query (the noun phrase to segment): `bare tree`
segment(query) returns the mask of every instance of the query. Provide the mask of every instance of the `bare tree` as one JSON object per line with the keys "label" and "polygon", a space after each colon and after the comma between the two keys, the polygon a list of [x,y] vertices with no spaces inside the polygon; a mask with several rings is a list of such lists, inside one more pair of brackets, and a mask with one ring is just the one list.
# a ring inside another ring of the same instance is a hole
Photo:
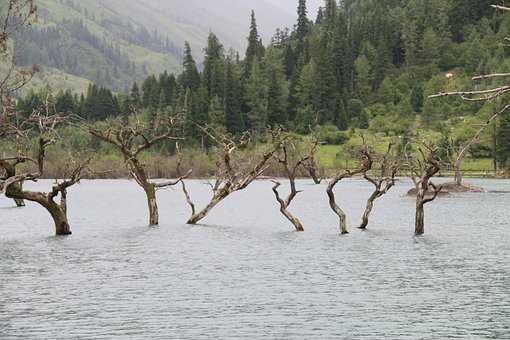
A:
{"label": "bare tree", "polygon": [[[31,201],[39,204],[45,208],[51,215],[55,224],[56,235],[67,235],[71,234],[71,229],[68,221],[67,212],[67,189],[80,181],[82,173],[87,167],[90,159],[87,159],[79,163],[71,161],[67,162],[70,166],[69,176],[65,179],[61,180],[56,180],[50,192],[37,192],[25,190],[20,184],[20,182],[27,181],[37,181],[44,173],[47,148],[55,143],[59,137],[56,131],[57,126],[67,121],[69,118],[59,114],[52,115],[39,112],[34,112],[31,116],[20,125],[20,130],[29,125],[28,132],[37,128],[37,144],[36,157],[32,158],[21,155],[9,158],[0,159],[0,166],[8,175],[3,187],[8,198]],[[16,167],[27,162],[35,164],[37,168],[35,171],[21,174],[16,174]],[[60,203],[54,200],[60,195]]]}
{"label": "bare tree", "polygon": [[[380,163],[381,168],[378,176],[371,176],[368,172],[372,169],[365,169],[363,176],[366,180],[374,185],[374,190],[370,197],[368,198],[366,207],[363,215],[362,222],[359,228],[365,230],[369,223],[369,218],[374,206],[375,201],[388,193],[395,184],[395,178],[400,167],[400,162],[390,159],[393,145],[390,143],[387,151]],[[367,162],[367,167],[372,167],[372,162]]]}
{"label": "bare tree", "polygon": [[[224,134],[217,130],[206,127],[202,129],[207,136],[218,145],[217,154],[218,158],[215,184],[212,186],[213,196],[207,206],[191,216],[187,223],[194,225],[198,223],[208,215],[210,211],[226,198],[233,193],[245,189],[265,172],[268,167],[268,163],[277,151],[279,147],[278,143],[274,143],[259,159],[249,159],[245,157],[242,162],[236,158],[241,150],[249,145],[251,139],[248,133],[243,134],[240,138],[235,138],[227,134]],[[278,132],[273,132],[273,137]]]}
{"label": "bare tree", "polygon": [[416,194],[415,234],[420,235],[424,234],[425,228],[425,213],[424,209],[425,205],[433,201],[437,198],[443,187],[435,185],[431,180],[434,176],[440,172],[441,168],[441,162],[437,154],[437,146],[423,144],[426,151],[421,148],[419,148],[420,157],[414,157],[406,151],[407,165],[417,189]]}
{"label": "bare tree", "polygon": [[181,184],[181,188],[185,196],[186,200],[187,203],[190,208],[192,216],[193,215],[195,215],[196,211],[196,207],[187,188],[187,186],[185,180],[187,176],[183,176],[182,165],[183,155],[178,141],[176,143],[177,160],[176,167],[176,172],[178,177],[182,179],[180,182]]}
{"label": "bare tree", "polygon": [[[455,173],[454,185],[446,185],[449,187],[453,187],[459,190],[464,191],[472,189],[475,191],[480,191],[479,188],[474,188],[464,185],[461,167],[463,161],[472,147],[478,143],[482,134],[497,118],[505,113],[510,107],[509,103],[500,110],[492,114],[467,143],[459,147],[454,158],[451,160]],[[435,98],[452,96],[459,97],[463,100],[470,102],[486,102],[496,100],[510,91],[510,85],[504,85],[469,91],[463,91],[443,92],[429,96],[429,98]],[[493,73],[491,74],[479,75],[472,78],[473,81],[489,80],[510,78],[510,73]],[[509,7],[496,5],[492,5],[493,8],[503,11],[510,11]],[[510,36],[504,39],[508,42],[510,41]]]}
{"label": "bare tree", "polygon": [[372,166],[372,160],[369,152],[365,146],[361,153],[361,165],[359,169],[353,171],[347,170],[343,171],[332,178],[327,188],[327,194],[329,198],[329,202],[330,206],[334,213],[338,216],[339,220],[339,225],[341,234],[348,234],[347,221],[347,217],[344,211],[340,208],[336,202],[336,199],[334,191],[335,187],[338,183],[344,179],[353,177],[357,175],[362,174],[368,171]]}
{"label": "bare tree", "polygon": [[164,117],[158,116],[154,122],[147,124],[141,121],[136,114],[129,122],[119,119],[115,119],[108,122],[107,126],[101,128],[96,126],[90,125],[86,127],[90,134],[105,142],[114,146],[123,155],[126,166],[137,183],[145,192],[147,199],[149,211],[149,225],[159,225],[159,215],[156,197],[156,191],[160,189],[176,185],[192,173],[191,171],[176,180],[172,180],[161,182],[155,182],[151,180],[145,166],[139,158],[142,153],[167,140],[176,140],[180,138],[175,137],[175,131],[177,124],[177,119],[173,117]]}
{"label": "bare tree", "polygon": [[306,168],[306,163],[312,158],[317,148],[312,147],[309,154],[299,157],[293,161],[289,151],[289,148],[297,148],[290,138],[282,138],[281,145],[279,152],[275,155],[278,162],[282,167],[290,185],[290,191],[288,195],[285,199],[281,197],[278,188],[282,185],[278,180],[273,180],[274,185],[272,189],[276,199],[280,206],[280,211],[294,226],[297,231],[304,231],[304,227],[298,218],[293,215],[289,210],[289,206],[300,191],[297,190],[295,181],[299,169],[303,167]]}
{"label": "bare tree", "polygon": [[323,171],[319,167],[318,163],[316,159],[316,155],[320,144],[318,137],[314,137],[309,154],[309,157],[303,164],[315,184],[320,185],[323,179],[323,175],[319,173]]}

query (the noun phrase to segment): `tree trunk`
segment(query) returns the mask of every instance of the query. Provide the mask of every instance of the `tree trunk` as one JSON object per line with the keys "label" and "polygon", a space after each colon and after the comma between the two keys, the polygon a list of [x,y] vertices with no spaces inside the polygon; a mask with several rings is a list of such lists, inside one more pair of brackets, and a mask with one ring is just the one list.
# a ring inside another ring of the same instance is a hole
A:
{"label": "tree trunk", "polygon": [[204,209],[197,213],[192,216],[187,222],[187,224],[194,225],[195,225],[207,216],[213,208],[217,205],[223,200],[231,193],[229,192],[224,190],[220,190],[219,192],[215,194],[210,202]]}
{"label": "tree trunk", "polygon": [[351,176],[351,174],[343,174],[345,175],[338,176],[333,179],[328,186],[327,192],[329,199],[329,203],[331,208],[339,218],[339,227],[342,235],[348,234],[347,223],[347,219],[346,215],[342,209],[337,205],[334,192],[334,188],[336,184],[342,180],[345,176]]}
{"label": "tree trunk", "polygon": [[42,205],[50,212],[55,224],[56,235],[59,236],[71,235],[72,234],[71,230],[65,210],[60,207],[59,205],[52,201]]}
{"label": "tree trunk", "polygon": [[24,200],[18,199],[14,199],[14,201],[17,207],[24,207],[26,206]]}
{"label": "tree trunk", "polygon": [[14,186],[10,186],[7,190],[6,195],[9,198],[22,200],[26,200],[38,203],[47,210],[50,214],[54,222],[55,226],[55,232],[57,236],[63,236],[72,234],[70,226],[68,221],[67,214],[65,206],[61,206],[53,201],[49,196],[39,192],[20,191],[19,189]]}
{"label": "tree trunk", "polygon": [[370,197],[367,202],[366,208],[362,219],[362,223],[359,229],[366,230],[367,227],[369,223],[369,218],[374,206],[374,203],[377,197],[377,192],[370,196]]}
{"label": "tree trunk", "polygon": [[147,197],[149,212],[149,225],[151,226],[155,226],[159,224],[159,215],[156,197],[156,192],[155,185],[150,183],[143,187]]}
{"label": "tree trunk", "polygon": [[304,228],[301,222],[288,211],[287,209],[281,208],[280,210],[283,215],[293,224],[297,232],[302,232],[304,231]]}
{"label": "tree trunk", "polygon": [[455,162],[454,167],[455,175],[454,180],[457,186],[462,186],[463,179],[462,175],[461,166],[462,159],[459,159]]}
{"label": "tree trunk", "polygon": [[425,228],[424,222],[425,216],[424,209],[424,205],[420,202],[418,202],[416,206],[416,210],[415,229],[415,234],[418,235],[423,235],[424,233],[424,226]]}
{"label": "tree trunk", "polygon": [[322,179],[318,176],[315,168],[311,167],[308,169],[311,177],[315,184],[317,185],[321,184]]}

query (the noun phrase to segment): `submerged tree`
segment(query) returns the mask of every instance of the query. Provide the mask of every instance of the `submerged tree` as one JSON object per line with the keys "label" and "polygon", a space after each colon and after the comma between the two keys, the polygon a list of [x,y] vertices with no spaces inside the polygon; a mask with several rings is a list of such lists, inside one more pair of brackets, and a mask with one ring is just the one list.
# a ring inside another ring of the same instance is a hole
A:
{"label": "submerged tree", "polygon": [[[199,222],[208,215],[210,211],[226,198],[233,193],[245,189],[265,172],[268,167],[268,163],[277,151],[279,147],[278,142],[272,145],[259,157],[239,156],[241,150],[249,146],[251,139],[250,134],[244,133],[240,138],[235,138],[228,134],[224,134],[217,130],[213,130],[209,128],[201,128],[204,132],[211,140],[217,144],[217,170],[215,176],[215,182],[212,186],[213,192],[213,197],[205,208],[191,216],[187,223],[193,225]],[[277,131],[272,134],[277,134]],[[242,160],[238,159],[242,157]]]}
{"label": "submerged tree", "polygon": [[[67,161],[68,167],[68,173],[63,180],[56,180],[51,191],[47,192],[30,191],[23,188],[20,183],[24,181],[35,181],[44,175],[47,148],[55,143],[59,137],[55,130],[57,126],[68,121],[69,118],[57,113],[53,115],[39,112],[35,112],[19,126],[20,131],[27,127],[26,136],[31,136],[35,133],[31,130],[36,130],[37,144],[36,157],[33,158],[20,154],[13,157],[0,160],[0,166],[6,173],[12,176],[5,181],[5,193],[8,198],[20,200],[25,200],[37,203],[44,207],[51,215],[55,224],[56,235],[71,235],[71,229],[68,221],[67,210],[67,190],[80,181],[82,173],[87,167],[90,159],[87,159],[77,162],[71,159]],[[34,163],[38,170],[21,174],[17,174],[17,167],[25,163]],[[60,201],[56,203],[57,196],[60,196]]]}
{"label": "submerged tree", "polygon": [[319,167],[316,157],[320,143],[318,138],[314,138],[313,143],[312,141],[311,148],[309,153],[309,157],[303,164],[315,184],[321,184],[324,177],[322,173],[323,171]]}
{"label": "submerged tree", "polygon": [[348,178],[351,178],[357,175],[365,173],[372,167],[372,160],[368,151],[366,147],[361,151],[361,163],[360,168],[353,171],[347,170],[343,171],[332,178],[327,188],[327,193],[329,200],[330,206],[334,213],[338,216],[339,220],[339,225],[341,234],[348,234],[347,221],[347,217],[344,211],[340,208],[336,202],[336,199],[334,191],[336,185],[341,181]]}
{"label": "submerged tree", "polygon": [[276,199],[280,206],[280,212],[293,224],[297,231],[304,231],[304,227],[298,218],[293,215],[289,210],[290,205],[300,191],[296,190],[296,176],[301,168],[306,169],[307,162],[314,157],[316,150],[315,146],[311,148],[309,154],[303,156],[293,157],[289,148],[297,149],[296,144],[290,137],[288,138],[282,138],[280,149],[276,156],[276,159],[283,169],[285,175],[289,182],[290,187],[290,191],[288,195],[285,199],[281,197],[278,188],[282,185],[278,180],[273,180],[274,185],[272,189]]}
{"label": "submerged tree", "polygon": [[[367,181],[374,185],[374,190],[370,197],[368,198],[366,207],[363,215],[362,222],[359,228],[365,230],[369,223],[369,218],[374,206],[375,201],[388,193],[395,184],[395,178],[400,167],[400,162],[391,159],[392,144],[390,144],[386,153],[383,157],[380,163],[381,168],[377,176],[371,176],[369,172],[372,166],[372,161],[367,161],[367,167],[371,167],[369,169],[365,169],[363,176]],[[369,153],[366,157],[372,157]]]}
{"label": "submerged tree", "polygon": [[125,163],[130,173],[138,184],[145,192],[147,199],[149,211],[149,225],[159,225],[159,215],[156,197],[156,190],[176,185],[191,174],[191,171],[176,180],[172,180],[161,182],[155,182],[151,180],[144,164],[140,159],[142,153],[165,141],[178,139],[176,136],[177,119],[172,117],[165,117],[157,116],[155,121],[149,124],[142,122],[136,113],[128,123],[119,119],[110,120],[105,126],[97,126],[90,125],[86,127],[90,134],[107,143],[112,145],[121,153],[124,158]]}
{"label": "submerged tree", "polygon": [[415,228],[415,235],[423,235],[425,231],[425,205],[435,200],[442,190],[442,186],[435,185],[432,181],[433,177],[441,171],[441,162],[437,154],[438,151],[436,146],[430,145],[424,145],[425,151],[421,148],[419,148],[420,157],[414,157],[407,152],[406,153],[407,165],[409,168],[411,178],[415,184],[416,188],[416,205]]}

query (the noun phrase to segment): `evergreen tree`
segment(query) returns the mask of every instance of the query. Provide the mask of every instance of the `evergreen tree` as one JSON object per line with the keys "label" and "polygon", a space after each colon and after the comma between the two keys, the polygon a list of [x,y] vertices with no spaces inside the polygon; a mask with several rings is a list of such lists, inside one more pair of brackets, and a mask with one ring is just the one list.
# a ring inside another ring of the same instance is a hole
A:
{"label": "evergreen tree", "polygon": [[256,132],[260,132],[267,126],[267,111],[268,91],[263,70],[259,62],[255,61],[252,68],[251,75],[246,84],[245,100],[249,108],[248,115],[250,129]]}
{"label": "evergreen tree", "polygon": [[184,54],[183,63],[183,72],[181,76],[181,83],[184,89],[197,90],[200,85],[200,76],[197,68],[196,63],[193,57],[190,45],[188,42],[185,42]]}
{"label": "evergreen tree", "polygon": [[129,98],[129,105],[135,107],[135,108],[140,107],[142,103],[139,88],[137,82],[134,82],[134,83],[131,90]]}
{"label": "evergreen tree", "polygon": [[307,15],[307,11],[306,0],[299,0],[298,5],[297,14],[298,12],[298,18],[296,31],[296,35],[297,39],[300,44],[303,44],[306,37],[309,31],[309,21]]}
{"label": "evergreen tree", "polygon": [[499,165],[507,169],[510,168],[510,114],[506,113],[500,119],[497,136],[497,161]]}
{"label": "evergreen tree", "polygon": [[206,87],[209,100],[216,96],[222,98],[224,90],[224,77],[225,73],[224,66],[225,59],[223,47],[214,33],[210,33],[208,40],[208,44],[205,49],[203,79]]}
{"label": "evergreen tree", "polygon": [[263,48],[260,37],[258,32],[258,28],[255,16],[255,13],[252,9],[251,16],[250,30],[248,38],[248,46],[246,52],[245,59],[244,74],[244,78],[248,79],[251,71],[253,67],[253,63],[260,60],[263,54]]}
{"label": "evergreen tree", "polygon": [[244,129],[244,124],[241,111],[240,84],[240,80],[236,71],[232,57],[228,57],[226,61],[224,103],[225,121],[225,125],[228,132],[234,134],[240,134]]}

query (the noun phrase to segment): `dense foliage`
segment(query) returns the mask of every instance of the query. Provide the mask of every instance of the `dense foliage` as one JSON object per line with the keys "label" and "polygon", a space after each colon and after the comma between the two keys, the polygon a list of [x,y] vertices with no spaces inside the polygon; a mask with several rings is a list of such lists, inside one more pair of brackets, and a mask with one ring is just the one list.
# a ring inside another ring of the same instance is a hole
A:
{"label": "dense foliage", "polygon": [[[423,133],[433,137],[445,145],[459,145],[469,139],[480,122],[500,106],[497,101],[481,104],[464,102],[459,99],[428,100],[428,95],[442,91],[467,88],[474,74],[505,71],[509,68],[508,49],[504,44],[504,37],[510,34],[510,18],[494,11],[487,0],[345,0],[339,4],[334,0],[326,0],[314,21],[309,20],[305,0],[298,0],[298,21],[292,30],[279,29],[266,47],[262,44],[254,12],[251,17],[247,51],[243,60],[235,51],[226,51],[216,35],[211,32],[204,53],[203,67],[198,68],[188,43],[184,47],[183,70],[179,75],[164,73],[158,76],[150,76],[141,84],[134,84],[129,94],[115,96],[107,90],[92,85],[86,96],[78,97],[66,92],[59,93],[55,99],[61,109],[77,112],[88,119],[94,120],[117,115],[134,107],[144,110],[149,120],[157,114],[185,114],[187,122],[187,132],[190,142],[197,142],[194,123],[214,125],[234,134],[249,130],[256,133],[268,126],[282,125],[293,131],[305,134],[321,126],[331,143],[344,143],[347,137],[340,131],[362,129],[368,133],[407,138]],[[489,129],[472,152],[473,157],[487,158],[494,157],[502,167],[510,165],[510,115],[502,118],[494,129]],[[25,106],[37,93],[19,102]],[[123,57],[112,48],[112,59]],[[125,62],[127,68],[118,71],[129,72],[129,63]],[[79,23],[70,23],[79,28]]]}

